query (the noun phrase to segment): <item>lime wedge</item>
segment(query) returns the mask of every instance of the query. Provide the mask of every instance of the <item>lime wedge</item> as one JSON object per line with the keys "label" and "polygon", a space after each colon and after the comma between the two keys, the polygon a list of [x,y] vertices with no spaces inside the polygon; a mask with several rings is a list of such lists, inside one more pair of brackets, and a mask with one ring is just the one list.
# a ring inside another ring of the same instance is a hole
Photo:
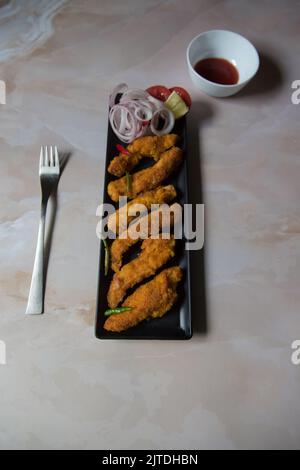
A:
{"label": "lime wedge", "polygon": [[189,109],[182,98],[181,98],[179,94],[174,91],[173,91],[165,102],[166,107],[173,112],[175,119],[177,119],[185,115],[189,110]]}

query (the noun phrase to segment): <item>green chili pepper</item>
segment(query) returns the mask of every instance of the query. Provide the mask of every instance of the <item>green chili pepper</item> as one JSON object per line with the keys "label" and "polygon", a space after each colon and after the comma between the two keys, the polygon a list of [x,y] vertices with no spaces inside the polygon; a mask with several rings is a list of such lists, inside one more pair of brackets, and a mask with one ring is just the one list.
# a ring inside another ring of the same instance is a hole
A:
{"label": "green chili pepper", "polygon": [[109,309],[104,312],[105,317],[106,316],[109,316],[113,314],[117,314],[122,313],[128,311],[132,309],[132,307],[117,307],[119,308]]}
{"label": "green chili pepper", "polygon": [[110,260],[110,256],[109,247],[106,239],[102,239],[105,249],[105,276],[107,276],[109,269]]}
{"label": "green chili pepper", "polygon": [[126,172],[126,179],[127,189],[127,193],[130,194],[132,189],[132,177],[130,173],[128,172]]}

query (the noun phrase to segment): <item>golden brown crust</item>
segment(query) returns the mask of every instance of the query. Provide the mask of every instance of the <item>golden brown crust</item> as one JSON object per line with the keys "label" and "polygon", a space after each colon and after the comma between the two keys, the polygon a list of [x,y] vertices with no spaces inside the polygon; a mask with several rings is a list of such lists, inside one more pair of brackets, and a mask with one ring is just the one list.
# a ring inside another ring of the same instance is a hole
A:
{"label": "golden brown crust", "polygon": [[110,249],[111,259],[111,267],[114,272],[118,272],[120,269],[122,265],[122,259],[125,253],[134,245],[140,240],[138,239],[127,238],[125,239],[115,239],[111,245]]}
{"label": "golden brown crust", "polygon": [[138,154],[132,154],[128,155],[124,154],[119,154],[119,155],[113,158],[108,167],[108,172],[117,177],[121,177],[127,172],[125,171],[130,172],[139,162],[142,158],[142,156]]}
{"label": "golden brown crust", "polygon": [[159,204],[168,203],[176,197],[176,189],[173,185],[161,186],[152,190],[144,192],[134,199],[127,204],[123,206],[110,216],[108,220],[108,229],[116,233],[120,233],[127,229],[128,224],[136,217],[134,216],[128,216],[129,210],[134,212],[134,211],[139,209],[138,205],[144,205],[147,210],[151,209],[151,204]]}
{"label": "golden brown crust", "polygon": [[145,136],[134,140],[127,148],[130,154],[121,153],[112,160],[109,165],[108,172],[117,177],[122,177],[127,171],[130,172],[140,161],[144,157],[149,157],[158,160],[163,152],[175,145],[178,138],[178,136],[174,134],[170,134],[162,136]]}
{"label": "golden brown crust", "polygon": [[129,296],[123,304],[123,306],[132,307],[132,310],[108,317],[103,327],[108,331],[120,332],[132,327],[149,317],[161,317],[170,310],[177,298],[176,288],[182,277],[182,271],[180,267],[176,266],[171,268],[165,269],[152,280],[138,288],[131,296]]}
{"label": "golden brown crust", "polygon": [[[171,227],[181,221],[181,208],[180,204],[176,203],[166,207],[164,205],[159,209],[160,213],[159,222],[155,230],[151,225],[151,219],[152,213],[147,214],[130,224],[130,229],[134,228],[139,236],[136,238],[130,238],[130,231],[125,233],[126,238],[121,234],[122,238],[118,238],[113,241],[110,248],[111,260],[111,266],[114,271],[118,272],[122,265],[122,259],[125,253],[135,244],[141,240],[155,236],[161,232],[169,232]],[[165,215],[170,214],[170,220],[166,220]]]}
{"label": "golden brown crust", "polygon": [[128,290],[145,279],[155,274],[156,271],[160,268],[175,255],[175,240],[171,238],[169,239],[147,239],[142,242],[142,250],[139,256],[129,263],[124,266],[120,271],[114,274],[113,279],[110,285],[108,293],[108,304],[110,308],[116,308],[124,298]]}
{"label": "golden brown crust", "polygon": [[182,161],[182,150],[177,147],[172,147],[172,148],[162,153],[159,160],[152,167],[139,171],[132,175],[131,191],[127,192],[127,178],[123,177],[117,180],[110,182],[108,186],[108,194],[114,202],[118,202],[119,196],[126,196],[131,199],[135,198],[139,193],[156,188],[176,170]]}
{"label": "golden brown crust", "polygon": [[138,153],[142,156],[155,158],[155,160],[159,159],[161,153],[167,150],[175,145],[179,137],[175,134],[168,134],[161,136],[144,136],[134,140],[127,148],[129,152],[134,153]]}

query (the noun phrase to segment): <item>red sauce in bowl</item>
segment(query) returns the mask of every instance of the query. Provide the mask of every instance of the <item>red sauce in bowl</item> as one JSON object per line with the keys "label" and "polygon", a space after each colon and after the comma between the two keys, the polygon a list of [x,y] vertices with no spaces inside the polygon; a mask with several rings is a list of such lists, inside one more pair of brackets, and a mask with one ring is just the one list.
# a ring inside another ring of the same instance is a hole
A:
{"label": "red sauce in bowl", "polygon": [[212,82],[224,85],[233,85],[237,83],[239,79],[239,73],[236,67],[229,61],[225,59],[221,58],[206,58],[198,61],[194,67],[195,71],[204,78]]}

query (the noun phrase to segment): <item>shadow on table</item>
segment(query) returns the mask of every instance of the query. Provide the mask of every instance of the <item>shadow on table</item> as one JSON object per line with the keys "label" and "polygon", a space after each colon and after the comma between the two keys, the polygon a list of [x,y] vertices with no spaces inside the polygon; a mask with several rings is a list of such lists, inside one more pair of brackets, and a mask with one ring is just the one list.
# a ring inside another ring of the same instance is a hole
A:
{"label": "shadow on table", "polygon": [[[193,204],[202,204],[205,202],[203,196],[203,180],[201,166],[201,128],[203,123],[213,117],[214,112],[211,104],[203,102],[193,102],[193,104],[188,119],[188,163],[189,185],[189,202]],[[205,256],[205,245],[201,250],[195,251],[191,251],[191,261],[190,265],[191,273],[191,301],[193,328],[194,335],[208,333],[209,329],[207,310],[206,281]]]}
{"label": "shadow on table", "polygon": [[269,53],[262,52],[264,51],[259,49],[260,63],[259,69],[256,75],[248,85],[237,94],[229,98],[238,99],[244,97],[254,97],[255,95],[266,94],[278,91],[282,86],[284,82],[284,74],[282,69],[279,65],[275,58]]}
{"label": "shadow on table", "polygon": [[[212,103],[194,101],[188,119],[188,161],[189,183],[189,191],[190,203],[194,204],[205,203],[203,195],[203,178],[201,166],[201,128],[204,122],[211,120],[215,113]],[[209,328],[208,309],[207,305],[206,282],[205,245],[202,250],[196,251],[191,251],[191,302],[193,326],[194,334],[208,334]],[[226,99],[236,99],[277,92],[282,87],[284,80],[284,72],[272,55],[264,52],[259,48],[260,62],[260,67],[257,74],[251,82],[242,90],[238,94]],[[205,224],[207,220],[207,214],[205,214]]]}
{"label": "shadow on table", "polygon": [[[59,180],[58,183],[51,195],[48,202],[46,231],[44,247],[44,293],[45,291],[49,261],[52,243],[53,234],[56,221],[56,216],[58,205],[58,188]],[[60,174],[59,181],[61,177],[71,156],[71,152],[63,152],[59,154],[60,168]]]}

